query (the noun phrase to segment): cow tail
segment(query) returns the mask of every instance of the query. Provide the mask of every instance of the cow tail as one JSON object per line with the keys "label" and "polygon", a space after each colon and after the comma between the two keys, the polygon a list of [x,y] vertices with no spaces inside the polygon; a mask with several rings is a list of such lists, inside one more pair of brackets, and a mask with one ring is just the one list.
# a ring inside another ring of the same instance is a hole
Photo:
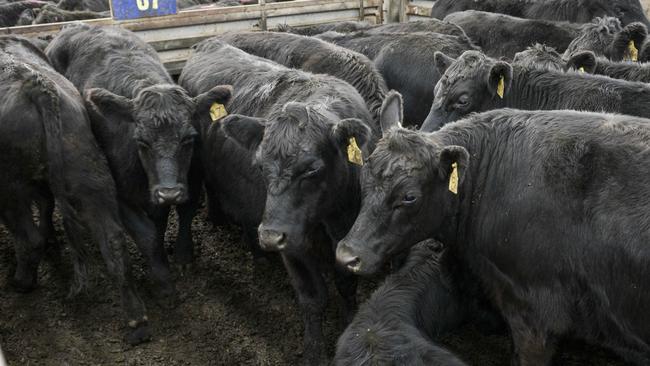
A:
{"label": "cow tail", "polygon": [[30,70],[29,75],[25,84],[26,88],[26,93],[37,108],[40,114],[43,125],[47,158],[48,175],[50,186],[55,196],[65,193],[64,166],[61,112],[60,107],[60,95],[54,82],[42,74],[34,70]]}

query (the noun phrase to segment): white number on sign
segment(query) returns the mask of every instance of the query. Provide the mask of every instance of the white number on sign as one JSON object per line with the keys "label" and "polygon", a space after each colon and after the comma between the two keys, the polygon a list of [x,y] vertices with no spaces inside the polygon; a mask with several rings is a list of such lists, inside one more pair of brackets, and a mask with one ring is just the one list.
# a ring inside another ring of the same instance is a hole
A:
{"label": "white number on sign", "polygon": [[[136,0],[137,6],[140,11],[145,11],[149,9],[149,0]],[[158,0],[152,0],[151,8],[154,9],[158,9]]]}

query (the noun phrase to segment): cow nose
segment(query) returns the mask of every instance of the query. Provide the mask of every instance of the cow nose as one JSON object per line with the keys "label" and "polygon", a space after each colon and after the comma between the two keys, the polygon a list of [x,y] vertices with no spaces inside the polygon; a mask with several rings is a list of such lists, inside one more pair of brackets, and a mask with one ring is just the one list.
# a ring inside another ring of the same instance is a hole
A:
{"label": "cow nose", "polygon": [[174,203],[178,201],[182,194],[182,189],[179,187],[175,187],[171,188],[158,188],[154,190],[154,195],[156,199],[159,204],[170,203]]}
{"label": "cow nose", "polygon": [[353,255],[349,249],[339,244],[336,254],[336,259],[339,264],[343,267],[354,273],[358,272],[361,267],[361,260],[359,256]]}
{"label": "cow nose", "polygon": [[263,228],[261,225],[258,232],[260,245],[264,250],[273,251],[278,251],[283,250],[286,246],[286,234],[282,232],[274,230]]}

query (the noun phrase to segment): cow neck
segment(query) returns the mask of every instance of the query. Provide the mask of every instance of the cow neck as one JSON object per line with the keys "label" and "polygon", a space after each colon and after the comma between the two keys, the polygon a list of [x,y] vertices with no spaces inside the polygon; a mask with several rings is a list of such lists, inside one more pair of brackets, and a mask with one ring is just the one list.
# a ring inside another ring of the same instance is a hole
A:
{"label": "cow neck", "polygon": [[348,163],[348,173],[344,183],[340,188],[338,196],[333,198],[335,203],[324,221],[327,230],[330,237],[338,241],[342,239],[352,227],[357,216],[360,210],[361,191],[360,186],[360,168],[351,163]]}
{"label": "cow neck", "polygon": [[509,90],[505,95],[503,107],[527,110],[550,109],[561,109],[566,101],[563,95],[562,84],[570,74],[563,73],[541,69],[529,68],[513,65],[513,79]]}
{"label": "cow neck", "polygon": [[99,128],[95,127],[94,132],[108,161],[110,166],[118,188],[118,195],[131,201],[137,201],[141,199],[137,197],[148,197],[148,194],[140,195],[138,184],[133,184],[133,182],[146,182],[147,178],[140,161],[136,142],[134,141],[133,137],[135,126],[133,123],[112,121],[105,121],[105,123],[101,123]]}
{"label": "cow neck", "polygon": [[468,243],[466,235],[471,224],[472,213],[480,206],[484,187],[487,185],[494,147],[490,142],[495,137],[488,135],[484,124],[464,121],[448,125],[440,131],[432,133],[432,139],[442,147],[454,145],[464,147],[469,153],[470,159],[463,183],[459,188],[458,198],[452,205],[452,212],[445,218],[441,228],[439,240],[451,247],[454,252],[459,246]]}

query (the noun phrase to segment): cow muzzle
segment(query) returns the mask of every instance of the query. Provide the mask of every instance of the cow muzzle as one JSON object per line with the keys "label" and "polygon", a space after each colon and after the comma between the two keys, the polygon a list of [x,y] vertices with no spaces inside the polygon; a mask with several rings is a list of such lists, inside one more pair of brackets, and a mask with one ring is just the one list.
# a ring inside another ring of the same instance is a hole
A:
{"label": "cow muzzle", "polygon": [[287,244],[287,234],[279,230],[270,229],[265,227],[264,225],[260,225],[258,229],[258,234],[260,246],[263,250],[270,251],[281,251],[285,249]]}
{"label": "cow muzzle", "polygon": [[340,243],[337,248],[336,253],[336,259],[338,264],[351,272],[356,273],[361,270],[361,258],[353,254],[351,250],[343,243]]}
{"label": "cow muzzle", "polygon": [[162,186],[154,187],[153,192],[153,199],[155,204],[160,205],[174,205],[182,203],[186,200],[185,188],[181,185],[177,185],[169,187]]}

